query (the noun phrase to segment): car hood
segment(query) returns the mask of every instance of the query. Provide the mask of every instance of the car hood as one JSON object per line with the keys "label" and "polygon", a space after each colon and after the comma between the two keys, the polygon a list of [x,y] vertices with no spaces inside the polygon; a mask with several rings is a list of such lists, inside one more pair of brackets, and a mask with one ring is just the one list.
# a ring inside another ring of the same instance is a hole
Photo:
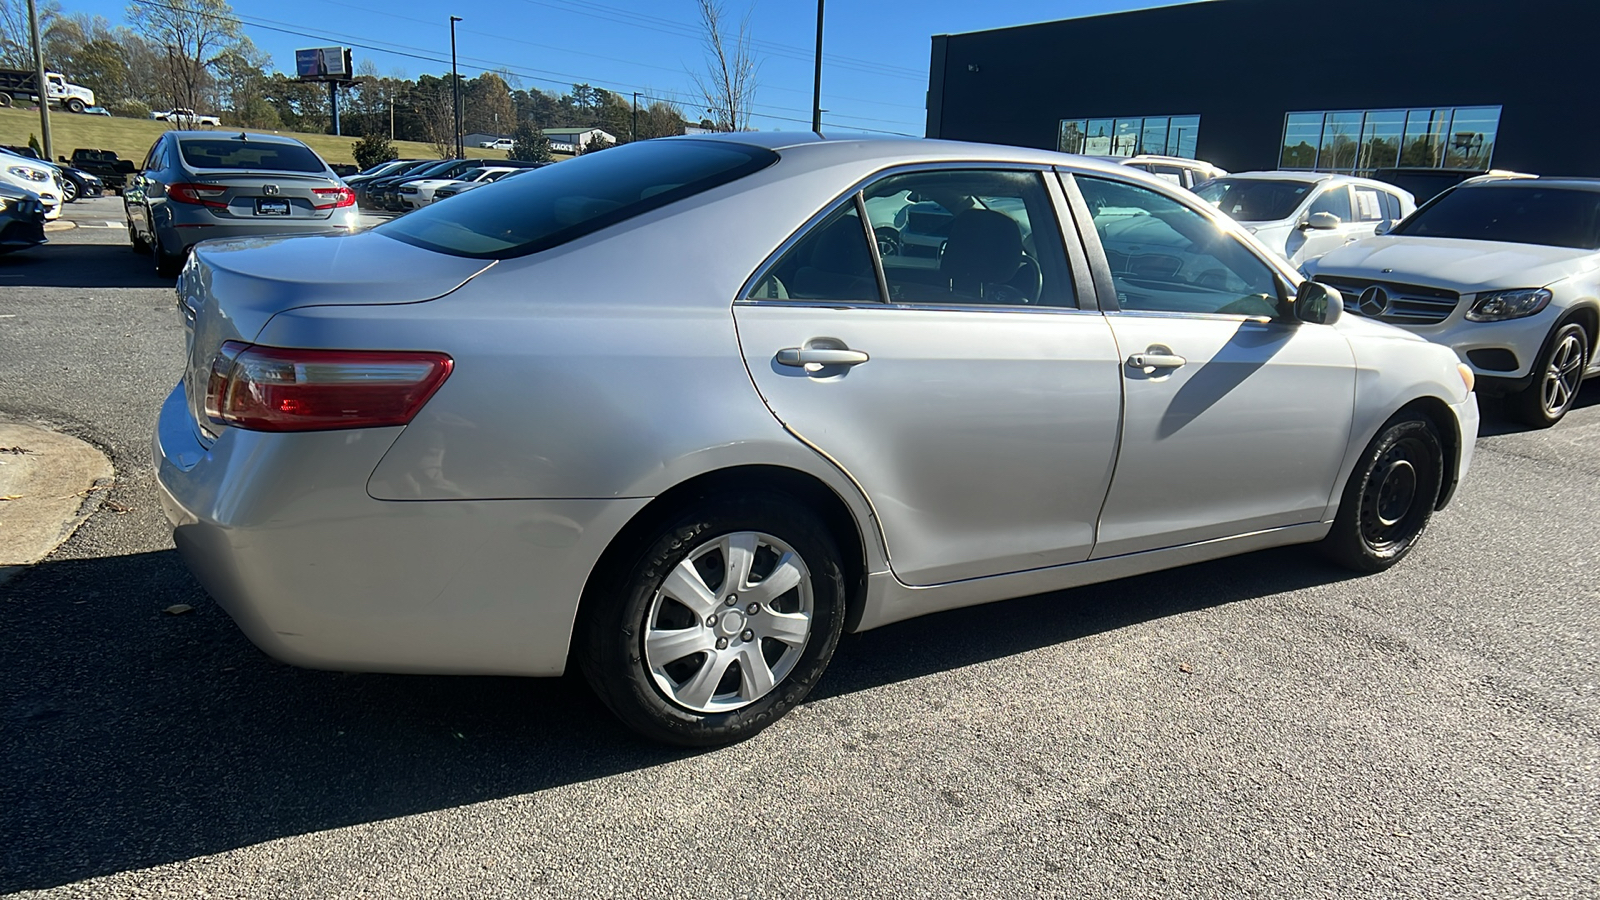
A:
{"label": "car hood", "polygon": [[1352,276],[1426,285],[1468,293],[1497,289],[1544,286],[1600,267],[1600,254],[1589,250],[1505,242],[1389,235],[1364,239],[1326,254],[1314,263],[1314,273],[1335,276]]}

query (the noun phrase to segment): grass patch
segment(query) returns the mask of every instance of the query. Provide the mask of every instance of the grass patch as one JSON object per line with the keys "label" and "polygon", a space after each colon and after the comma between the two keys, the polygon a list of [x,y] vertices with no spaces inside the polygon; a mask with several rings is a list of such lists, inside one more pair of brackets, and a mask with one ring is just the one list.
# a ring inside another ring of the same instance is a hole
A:
{"label": "grass patch", "polygon": [[[52,111],[50,119],[55,156],[70,156],[73,150],[81,148],[113,150],[121,157],[139,163],[161,134],[171,129],[168,124],[160,121],[86,115]],[[256,129],[243,129],[248,132],[280,134],[304,142],[330,164],[354,164],[353,147],[358,138],[279,131],[266,132]],[[0,109],[0,144],[26,146],[30,135],[42,137],[37,110]],[[394,141],[394,150],[403,158],[434,158],[438,155],[431,144],[407,141]],[[486,158],[506,158],[506,151],[478,148],[466,148],[470,156]],[[240,129],[219,128],[210,130],[226,133],[237,133]]]}

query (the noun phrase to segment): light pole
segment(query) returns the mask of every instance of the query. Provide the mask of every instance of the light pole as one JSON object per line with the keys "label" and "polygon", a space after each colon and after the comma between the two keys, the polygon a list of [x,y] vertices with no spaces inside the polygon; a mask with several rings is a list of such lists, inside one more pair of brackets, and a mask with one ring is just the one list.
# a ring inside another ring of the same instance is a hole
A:
{"label": "light pole", "polygon": [[28,0],[28,8],[36,74],[42,137],[42,146],[43,156],[46,161],[54,160],[52,135],[49,117],[49,85],[47,80],[39,28],[37,9],[35,0]]}
{"label": "light pole", "polygon": [[812,130],[819,135],[821,134],[821,113],[820,100],[822,65],[823,30],[824,14],[824,0],[818,0],[817,7],[817,26],[814,79],[814,92]]}
{"label": "light pole", "polygon": [[459,76],[457,72],[456,40],[455,35],[455,23],[464,19],[453,15],[449,17],[451,34],[452,60],[452,79],[456,158],[464,158],[464,149],[462,145],[462,117]]}

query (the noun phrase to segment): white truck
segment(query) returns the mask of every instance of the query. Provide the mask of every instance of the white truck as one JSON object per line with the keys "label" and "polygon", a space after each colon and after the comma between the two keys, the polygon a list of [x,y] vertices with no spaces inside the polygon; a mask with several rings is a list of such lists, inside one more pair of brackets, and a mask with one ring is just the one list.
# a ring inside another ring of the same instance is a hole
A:
{"label": "white truck", "polygon": [[150,113],[150,119],[171,122],[186,127],[194,127],[205,126],[220,127],[220,117],[200,114],[191,109],[183,108],[175,108],[167,111],[154,111]]}
{"label": "white truck", "polygon": [[[74,113],[80,113],[96,105],[93,91],[85,87],[69,83],[63,75],[46,71],[47,95],[50,103],[61,106]],[[37,73],[33,70],[0,69],[0,108],[11,107],[15,101],[37,102],[39,98]]]}

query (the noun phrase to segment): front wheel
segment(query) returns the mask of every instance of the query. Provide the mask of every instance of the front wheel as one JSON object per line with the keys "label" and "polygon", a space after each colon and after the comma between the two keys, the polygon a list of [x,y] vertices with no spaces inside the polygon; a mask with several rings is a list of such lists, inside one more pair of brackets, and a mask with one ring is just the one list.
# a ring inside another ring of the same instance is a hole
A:
{"label": "front wheel", "polygon": [[62,183],[63,201],[69,203],[73,202],[79,197],[79,190],[77,184],[73,181],[69,179],[64,179]]}
{"label": "front wheel", "polygon": [[1351,569],[1372,574],[1391,567],[1407,555],[1424,532],[1442,488],[1444,461],[1441,441],[1433,424],[1420,416],[1401,415],[1386,423],[1366,449],[1347,482],[1333,527],[1320,546],[1327,557]]}
{"label": "front wheel", "polygon": [[75,114],[83,113],[86,108],[86,104],[81,100],[76,98],[72,98],[67,101],[67,107],[69,111]]}
{"label": "front wheel", "polygon": [[710,746],[747,738],[774,722],[805,699],[830,661],[843,629],[845,602],[839,551],[824,525],[799,501],[781,494],[706,498],[646,538],[643,552],[627,570],[601,584],[587,600],[579,627],[578,662],[597,695],[625,724],[653,740],[685,746]]}
{"label": "front wheel", "polygon": [[1557,328],[1533,367],[1533,380],[1529,387],[1509,397],[1512,411],[1519,420],[1533,428],[1548,428],[1560,421],[1570,409],[1576,398],[1589,357],[1589,338],[1583,327],[1574,321]]}

